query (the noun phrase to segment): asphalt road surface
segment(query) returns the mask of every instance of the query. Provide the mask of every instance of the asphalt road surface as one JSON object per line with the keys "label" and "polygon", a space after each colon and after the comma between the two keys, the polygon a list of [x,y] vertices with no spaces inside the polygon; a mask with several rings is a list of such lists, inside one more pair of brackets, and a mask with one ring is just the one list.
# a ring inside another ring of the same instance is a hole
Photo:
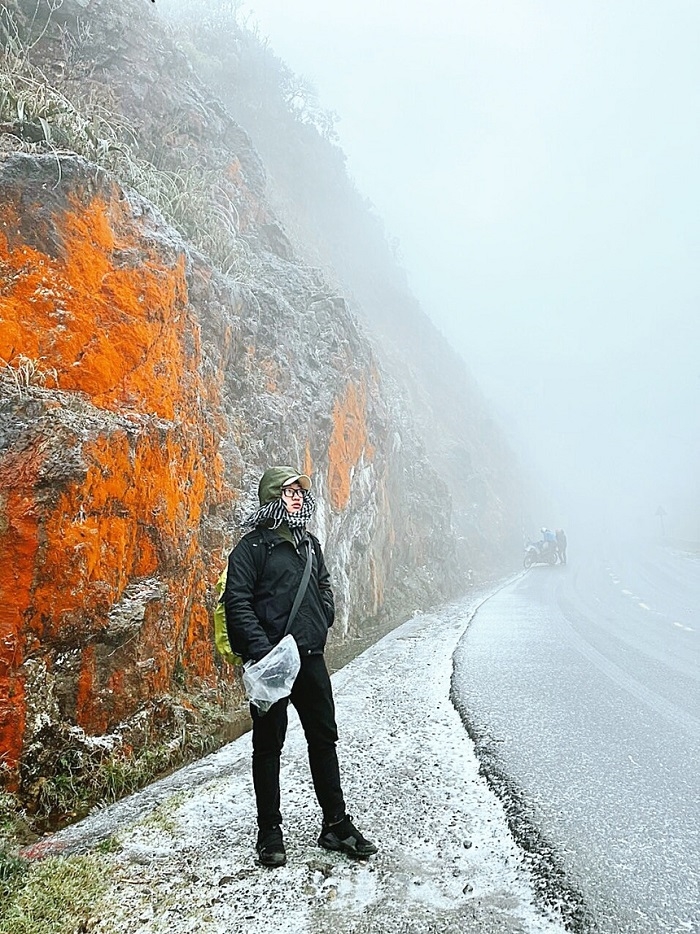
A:
{"label": "asphalt road surface", "polygon": [[700,933],[700,556],[662,548],[635,553],[622,547],[607,554],[580,555],[571,550],[568,566],[535,566],[488,600],[477,612],[456,652],[453,690],[493,783],[527,829],[520,831],[527,845],[551,852],[550,884],[564,883],[586,906],[572,928],[615,934]]}

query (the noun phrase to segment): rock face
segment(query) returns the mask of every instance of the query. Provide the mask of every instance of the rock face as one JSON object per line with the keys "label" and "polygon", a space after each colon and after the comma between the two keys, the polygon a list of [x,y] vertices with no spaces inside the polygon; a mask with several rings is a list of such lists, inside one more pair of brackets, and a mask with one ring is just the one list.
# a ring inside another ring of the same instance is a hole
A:
{"label": "rock face", "polygon": [[[401,569],[430,569],[434,579],[421,581],[419,604],[436,597],[450,586],[452,536],[440,486],[417,447],[406,444],[366,339],[362,337],[342,301],[311,274],[271,256],[282,290],[264,295],[239,286],[193,254],[147,203],[80,158],[15,154],[0,161],[0,266],[4,275],[0,314],[3,359],[0,428],[1,545],[0,738],[7,772],[35,782],[57,751],[49,739],[53,727],[78,726],[89,736],[117,733],[132,743],[135,717],[142,742],[153,728],[179,727],[172,709],[204,697],[223,706],[241,703],[237,683],[214,657],[211,634],[211,590],[241,512],[252,505],[256,478],[268,462],[295,462],[313,475],[321,506],[316,527],[328,550],[339,602],[338,638],[342,639],[380,611],[390,587],[401,587]],[[401,496],[410,478],[431,490],[418,511]]]}
{"label": "rock face", "polygon": [[[295,463],[313,476],[319,507],[314,528],[324,543],[339,605],[332,647],[361,635],[372,621],[391,616],[397,624],[410,612],[455,593],[463,584],[448,486],[429,461],[402,391],[382,369],[368,332],[324,274],[299,262],[264,196],[264,170],[245,133],[207,97],[162,35],[156,51],[147,33],[126,30],[125,21],[142,22],[149,5],[125,0],[114,13],[105,2],[65,0],[59,24],[31,20],[41,35],[33,50],[48,71],[56,69],[71,28],[90,38],[91,68],[61,76],[65,93],[82,79],[109,86],[113,104],[142,134],[140,157],[168,127],[177,138],[168,157],[177,160],[208,152],[219,205],[229,204],[233,238],[247,237],[218,268],[145,198],[95,161],[25,139],[31,112],[6,127],[0,158],[0,750],[4,783],[32,809],[55,816],[69,807],[56,792],[56,775],[80,779],[105,764],[164,749],[162,768],[243,728],[246,716],[239,676],[215,656],[212,635],[213,586],[245,513],[254,506],[258,476],[269,463]],[[43,128],[49,112],[37,110],[35,125]],[[154,113],[142,109],[156,87]],[[172,64],[168,85],[159,56]]]}

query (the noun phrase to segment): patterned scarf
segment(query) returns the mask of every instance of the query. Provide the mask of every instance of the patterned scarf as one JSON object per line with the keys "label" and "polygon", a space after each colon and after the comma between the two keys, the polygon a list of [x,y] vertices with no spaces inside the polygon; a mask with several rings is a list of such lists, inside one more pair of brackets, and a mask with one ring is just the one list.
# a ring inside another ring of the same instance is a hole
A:
{"label": "patterned scarf", "polygon": [[277,529],[284,521],[288,525],[297,547],[303,539],[307,524],[313,516],[316,506],[315,500],[310,491],[303,491],[303,499],[301,509],[295,513],[288,513],[281,498],[272,501],[258,508],[242,521],[243,528],[253,528],[261,526]]}

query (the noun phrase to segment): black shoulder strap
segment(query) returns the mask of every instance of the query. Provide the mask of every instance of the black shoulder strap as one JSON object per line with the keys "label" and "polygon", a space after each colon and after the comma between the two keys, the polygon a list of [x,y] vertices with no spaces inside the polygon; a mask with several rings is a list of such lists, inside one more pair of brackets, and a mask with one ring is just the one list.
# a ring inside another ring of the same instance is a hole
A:
{"label": "black shoulder strap", "polygon": [[289,632],[294,619],[305,594],[310,578],[312,566],[312,544],[310,539],[307,539],[307,556],[305,569],[286,624],[283,635],[287,635]]}

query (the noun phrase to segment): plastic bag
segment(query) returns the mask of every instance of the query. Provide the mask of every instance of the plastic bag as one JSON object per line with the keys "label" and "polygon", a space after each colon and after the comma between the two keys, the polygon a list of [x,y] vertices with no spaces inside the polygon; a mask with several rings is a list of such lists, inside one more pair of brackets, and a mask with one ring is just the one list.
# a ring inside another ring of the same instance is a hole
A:
{"label": "plastic bag", "polygon": [[274,703],[289,695],[300,668],[300,658],[298,648],[293,636],[288,634],[262,659],[256,663],[244,667],[243,682],[249,701],[264,715]]}

